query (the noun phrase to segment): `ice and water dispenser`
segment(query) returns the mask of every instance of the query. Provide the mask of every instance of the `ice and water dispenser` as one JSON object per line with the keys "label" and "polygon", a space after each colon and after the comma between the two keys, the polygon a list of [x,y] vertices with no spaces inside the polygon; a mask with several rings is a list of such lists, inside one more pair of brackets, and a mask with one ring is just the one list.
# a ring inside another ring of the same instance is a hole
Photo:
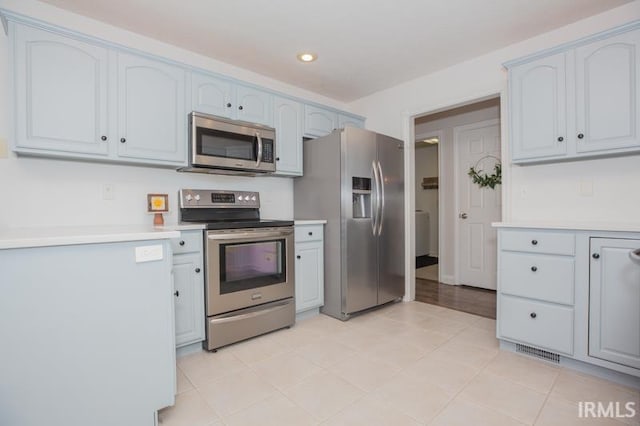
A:
{"label": "ice and water dispenser", "polygon": [[353,218],[371,218],[371,178],[357,177],[352,177],[352,203],[353,201],[352,211]]}

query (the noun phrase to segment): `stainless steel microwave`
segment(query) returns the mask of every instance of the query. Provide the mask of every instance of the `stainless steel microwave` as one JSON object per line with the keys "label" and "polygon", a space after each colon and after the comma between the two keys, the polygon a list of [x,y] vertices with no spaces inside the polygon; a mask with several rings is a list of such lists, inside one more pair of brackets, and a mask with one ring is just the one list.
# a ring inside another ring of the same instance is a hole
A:
{"label": "stainless steel microwave", "polygon": [[217,173],[246,174],[267,173],[275,171],[275,146],[276,140],[275,129],[269,127],[251,123],[231,120],[201,113],[193,112],[189,115],[190,126],[189,167],[181,170]]}

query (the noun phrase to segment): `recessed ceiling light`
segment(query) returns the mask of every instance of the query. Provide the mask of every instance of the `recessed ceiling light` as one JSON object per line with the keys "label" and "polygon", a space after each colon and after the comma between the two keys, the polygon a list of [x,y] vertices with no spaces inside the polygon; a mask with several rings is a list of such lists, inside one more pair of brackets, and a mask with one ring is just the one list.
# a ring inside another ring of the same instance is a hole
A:
{"label": "recessed ceiling light", "polygon": [[306,53],[301,53],[297,55],[298,60],[302,61],[303,62],[312,62],[316,60],[317,59],[317,55],[312,53],[304,52]]}

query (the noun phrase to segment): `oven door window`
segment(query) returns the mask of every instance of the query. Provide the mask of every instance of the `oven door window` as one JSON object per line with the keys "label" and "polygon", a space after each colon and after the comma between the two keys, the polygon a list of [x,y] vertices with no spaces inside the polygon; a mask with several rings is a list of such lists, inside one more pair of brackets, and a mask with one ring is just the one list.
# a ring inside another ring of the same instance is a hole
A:
{"label": "oven door window", "polygon": [[245,243],[220,244],[220,293],[225,294],[282,283],[286,283],[285,246],[285,239]]}
{"label": "oven door window", "polygon": [[198,127],[196,131],[196,151],[198,155],[257,161],[257,139],[255,135],[244,135],[217,130]]}

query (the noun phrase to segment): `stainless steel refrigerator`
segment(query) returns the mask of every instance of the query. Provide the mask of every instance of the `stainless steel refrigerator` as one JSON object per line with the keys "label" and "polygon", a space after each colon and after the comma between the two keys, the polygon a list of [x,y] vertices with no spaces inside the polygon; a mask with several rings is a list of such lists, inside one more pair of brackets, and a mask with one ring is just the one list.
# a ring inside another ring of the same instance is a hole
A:
{"label": "stainless steel refrigerator", "polygon": [[326,219],[324,260],[325,264],[325,302],[320,312],[345,320],[355,313],[401,298],[404,294],[404,175],[403,142],[394,138],[357,128],[336,129],[325,137],[304,141],[304,176],[294,179],[294,214],[296,219]]}

